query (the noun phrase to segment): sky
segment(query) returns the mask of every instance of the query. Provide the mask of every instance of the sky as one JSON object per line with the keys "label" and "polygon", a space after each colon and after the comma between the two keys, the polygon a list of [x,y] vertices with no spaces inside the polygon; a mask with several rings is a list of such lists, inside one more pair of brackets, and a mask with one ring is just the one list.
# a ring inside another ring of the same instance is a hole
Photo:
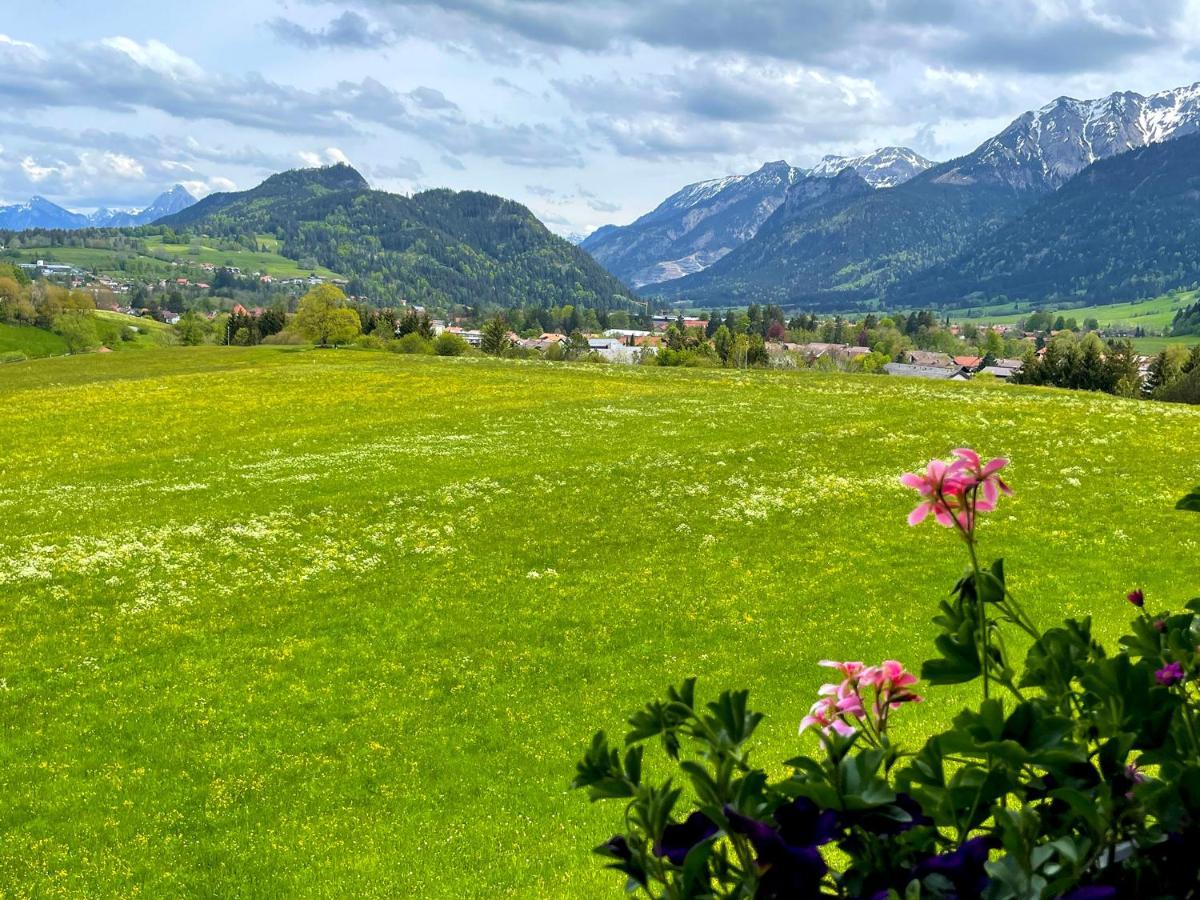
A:
{"label": "sky", "polygon": [[1022,112],[1064,95],[1086,99],[1122,89],[1148,93],[1200,81],[1200,0],[988,0],[485,0],[201,0],[170,4],[125,0],[0,0],[0,203],[23,201],[36,193],[74,209],[142,206],[177,182],[197,194],[250,188],[277,170],[348,161],[377,188],[403,193],[436,187],[484,190],[524,202],[558,234],[585,234],[605,223],[628,223],[689,182],[753,171],[768,160],[810,166],[827,153],[853,154],[888,145],[905,145],[937,161],[967,153]]}

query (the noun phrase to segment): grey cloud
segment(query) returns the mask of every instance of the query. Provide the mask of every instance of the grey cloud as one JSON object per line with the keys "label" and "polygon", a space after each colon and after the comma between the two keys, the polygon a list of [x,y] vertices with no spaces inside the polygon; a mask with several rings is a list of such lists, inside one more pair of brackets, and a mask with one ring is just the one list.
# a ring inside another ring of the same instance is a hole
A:
{"label": "grey cloud", "polygon": [[420,88],[408,93],[397,92],[372,77],[311,91],[274,82],[254,73],[233,77],[207,73],[195,63],[156,41],[141,44],[122,38],[96,43],[53,56],[29,45],[0,41],[0,95],[22,109],[92,106],[125,113],[148,107],[183,120],[207,119],[277,133],[330,136],[363,133],[364,127],[379,126],[418,137],[453,155],[474,154],[521,166],[579,166],[582,160],[572,141],[555,129],[518,124],[470,120],[435,88]]}
{"label": "grey cloud", "polygon": [[449,154],[443,154],[441,157],[441,161],[450,168],[456,171],[463,171],[466,169],[466,165],[459,159]]}
{"label": "grey cloud", "polygon": [[394,160],[387,164],[371,166],[366,169],[367,173],[373,177],[389,179],[414,180],[423,177],[424,171],[419,161],[407,157]]}
{"label": "grey cloud", "polygon": [[585,204],[593,210],[599,212],[610,213],[618,211],[622,208],[620,205],[596,199],[588,199]]}
{"label": "grey cloud", "polygon": [[284,17],[278,17],[266,22],[267,26],[281,41],[310,49],[324,48],[345,49],[378,49],[393,44],[396,39],[394,32],[374,27],[363,15],[348,10],[336,17],[324,29],[311,29]]}
{"label": "grey cloud", "polygon": [[1000,0],[986,5],[970,0],[757,0],[751,4],[721,0],[597,0],[588,4],[569,0],[360,0],[362,5],[403,18],[410,28],[434,28],[444,37],[451,31],[443,21],[447,15],[458,19],[460,40],[464,23],[475,26],[477,35],[491,42],[497,29],[549,51],[566,48],[590,52],[620,49],[633,43],[703,53],[732,53],[840,67],[843,71],[867,71],[898,55],[929,59],[939,56],[981,68],[1027,67],[1030,72],[1087,71],[1145,50],[1149,41],[1170,40],[1173,26],[1187,13],[1186,0],[1155,0],[1137,5],[1119,0],[1065,0],[1051,5],[1035,0]]}

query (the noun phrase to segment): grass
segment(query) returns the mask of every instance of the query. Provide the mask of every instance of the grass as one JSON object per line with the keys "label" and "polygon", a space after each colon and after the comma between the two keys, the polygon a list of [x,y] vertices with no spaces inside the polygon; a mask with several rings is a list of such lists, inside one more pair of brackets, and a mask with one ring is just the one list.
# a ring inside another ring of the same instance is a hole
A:
{"label": "grass", "polygon": [[174,339],[174,331],[172,327],[148,316],[144,317],[131,316],[109,310],[97,310],[95,314],[98,319],[114,323],[125,328],[134,327],[139,330],[130,341],[122,341],[118,349],[137,348],[135,349],[156,348],[172,343]]}
{"label": "grass", "polygon": [[[621,885],[587,852],[615,829],[614,813],[566,790],[574,760],[599,726],[621,733],[624,717],[668,684],[695,673],[703,691],[743,684],[766,712],[758,758],[781,761],[814,743],[795,734],[830,656],[919,663],[930,649],[928,620],[962,568],[948,533],[903,525],[913,500],[895,476],[961,444],[1012,457],[1013,497],[981,527],[985,554],[1005,554],[1010,583],[1042,622],[1090,614],[1109,641],[1130,617],[1123,593],[1140,584],[1157,605],[1194,595],[1199,523],[1171,506],[1198,478],[1194,444],[1200,410],[1043,389],[805,373],[734,373],[407,357],[390,354],[206,347],[35,361],[0,370],[0,604],[0,895],[620,897]],[[937,689],[904,719],[909,740],[950,719],[971,691]]]}
{"label": "grass", "polygon": [[[4,253],[2,258],[16,262],[32,262],[37,260],[72,265],[85,270],[118,277],[124,274],[127,265],[135,265],[140,273],[163,277],[181,276],[189,272],[198,280],[211,280],[211,276],[198,267],[203,263],[236,266],[246,274],[258,271],[278,279],[304,277],[314,273],[327,278],[339,277],[335,272],[323,267],[301,267],[298,263],[275,252],[254,252],[242,250],[222,250],[214,247],[201,237],[190,244],[164,243],[159,235],[145,239],[146,253],[98,248],[62,247],[26,247]],[[278,251],[280,242],[273,240],[264,243]],[[171,259],[178,261],[182,267],[171,267]],[[167,259],[159,258],[156,253],[167,254]]]}
{"label": "grass", "polygon": [[[337,278],[338,274],[324,267],[302,267],[295,261],[273,252],[262,253],[243,250],[223,250],[212,247],[201,238],[189,244],[165,243],[160,236],[152,236],[146,240],[147,251],[152,254],[157,250],[196,264],[207,263],[219,266],[236,266],[246,274],[257,271],[279,278],[304,277],[314,273],[322,277]],[[278,242],[273,242],[274,246],[278,249]]]}
{"label": "grass", "polygon": [[[1088,318],[1095,318],[1102,327],[1124,325],[1132,327],[1140,326],[1149,330],[1160,330],[1169,327],[1177,310],[1195,302],[1198,292],[1191,291],[1165,295],[1155,298],[1119,304],[1099,305],[1073,307],[1057,306],[1053,311],[1067,318],[1075,318],[1080,325]],[[982,323],[1013,324],[1028,316],[1035,309],[1027,304],[1020,304],[1021,311],[1012,313],[1013,303],[997,307],[980,307],[968,309],[949,310],[946,314],[956,321]]]}
{"label": "grass", "polygon": [[1169,346],[1176,345],[1191,347],[1200,343],[1200,335],[1187,335],[1178,337],[1147,337],[1130,339],[1138,352],[1144,355],[1153,355]]}
{"label": "grass", "polygon": [[0,323],[0,354],[11,353],[23,353],[30,358],[34,358],[66,354],[68,350],[66,343],[60,336],[50,331],[30,326]]}

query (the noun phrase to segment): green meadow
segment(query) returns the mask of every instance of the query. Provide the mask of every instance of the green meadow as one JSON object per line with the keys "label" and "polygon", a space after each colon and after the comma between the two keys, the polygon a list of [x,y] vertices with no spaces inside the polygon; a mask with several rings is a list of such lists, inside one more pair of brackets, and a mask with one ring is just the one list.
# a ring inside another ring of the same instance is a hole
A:
{"label": "green meadow", "polygon": [[23,354],[30,358],[34,358],[66,354],[68,350],[66,342],[58,335],[50,331],[31,326],[0,323],[0,354]]}
{"label": "green meadow", "polygon": [[[1011,458],[1012,497],[980,526],[984,555],[1004,554],[1010,586],[1042,622],[1090,614],[1107,640],[1131,618],[1124,592],[1141,585],[1156,605],[1196,595],[1200,525],[1171,507],[1200,477],[1200,409],[998,384],[952,384],[816,373],[732,372],[413,357],[371,352],[199,347],[37,360],[0,367],[0,765],[0,896],[620,897],[621,885],[588,851],[615,831],[614,812],[567,790],[575,760],[599,726],[621,734],[624,717],[670,684],[697,674],[703,694],[741,684],[765,712],[758,759],[783,761],[816,739],[795,733],[823,678],[819,658],[899,659],[915,668],[931,650],[930,618],[964,565],[950,533],[903,522],[914,500],[896,476],[960,445]],[[947,723],[970,692],[936,687],[901,719],[908,741]]]}
{"label": "green meadow", "polygon": [[[213,247],[206,238],[197,238],[190,243],[165,243],[160,235],[144,238],[145,252],[86,247],[24,247],[18,250],[5,252],[1,258],[15,262],[31,262],[39,260],[70,265],[107,275],[119,276],[129,267],[136,268],[138,272],[160,278],[180,276],[179,266],[170,266],[174,260],[186,269],[195,269],[198,280],[202,271],[199,266],[206,263],[216,266],[235,266],[247,273],[258,271],[280,279],[302,277],[315,274],[328,278],[338,277],[337,273],[322,266],[302,267],[295,261],[274,252],[254,252],[246,250],[225,250]],[[275,251],[280,247],[277,240],[263,241]]]}
{"label": "green meadow", "polygon": [[[1080,325],[1088,318],[1095,318],[1102,327],[1118,326],[1141,327],[1153,331],[1168,328],[1178,310],[1194,303],[1199,292],[1185,291],[1144,300],[1125,303],[1071,307],[1051,304],[1046,307],[1068,318],[1075,318]],[[1018,303],[1019,311],[1014,311],[1014,303],[1001,306],[951,310],[947,313],[954,321],[1002,324],[1015,324],[1039,307]]]}

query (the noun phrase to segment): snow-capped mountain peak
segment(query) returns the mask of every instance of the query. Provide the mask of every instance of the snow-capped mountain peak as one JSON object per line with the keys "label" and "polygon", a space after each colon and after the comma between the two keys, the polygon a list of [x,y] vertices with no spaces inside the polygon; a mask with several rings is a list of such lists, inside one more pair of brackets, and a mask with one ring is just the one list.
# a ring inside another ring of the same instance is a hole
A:
{"label": "snow-capped mountain peak", "polygon": [[123,227],[147,224],[188,207],[197,201],[182,185],[177,184],[161,194],[148,206],[142,209],[100,208],[87,215],[73,212],[40,196],[34,196],[24,203],[0,207],[0,229],[17,231],[37,228],[70,230],[91,227]]}
{"label": "snow-capped mountain peak", "polygon": [[807,173],[815,177],[833,177],[847,169],[852,169],[869,184],[877,188],[895,187],[936,164],[908,148],[900,147],[883,147],[866,154],[854,156],[827,155]]}
{"label": "snow-capped mountain peak", "polygon": [[1087,101],[1064,96],[1018,117],[1009,126],[967,156],[948,165],[946,172],[937,174],[940,181],[994,181],[1021,190],[1047,191],[1056,189],[1096,160],[1200,130],[1200,83],[1147,95],[1126,91]]}

